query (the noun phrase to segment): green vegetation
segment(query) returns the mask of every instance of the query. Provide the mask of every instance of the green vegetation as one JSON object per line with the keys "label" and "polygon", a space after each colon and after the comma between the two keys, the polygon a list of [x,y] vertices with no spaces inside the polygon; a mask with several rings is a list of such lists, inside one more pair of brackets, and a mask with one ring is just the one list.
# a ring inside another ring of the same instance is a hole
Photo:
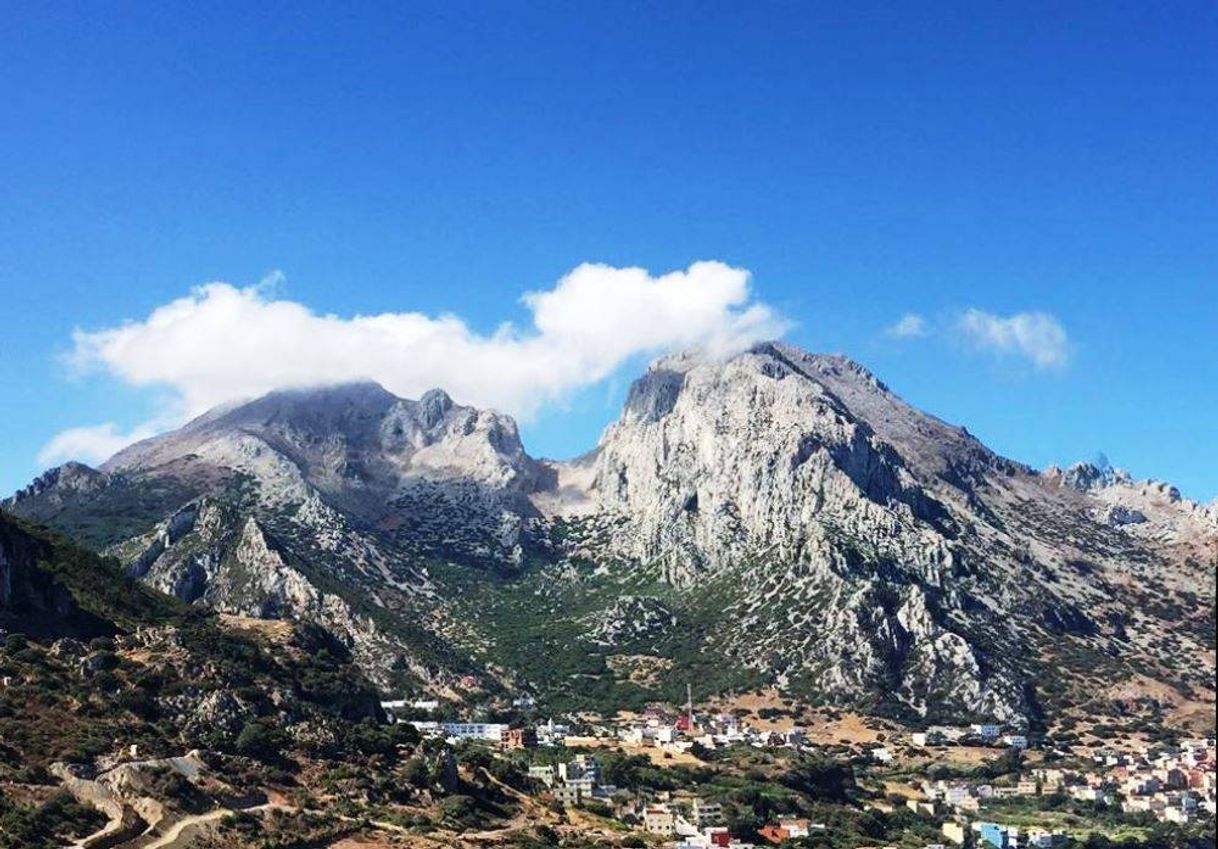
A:
{"label": "green vegetation", "polygon": [[122,478],[112,480],[111,484],[95,491],[75,495],[51,512],[43,511],[36,517],[38,521],[52,525],[68,537],[91,549],[100,550],[146,532],[167,515],[200,494],[173,477],[132,479]]}
{"label": "green vegetation", "polygon": [[61,633],[98,636],[120,630],[132,630],[135,626],[167,623],[182,615],[183,606],[164,595],[128,579],[116,561],[99,557],[90,551],[67,541],[55,533],[0,513],[0,536],[12,550],[22,552],[29,563],[21,566],[30,569],[30,587],[41,597],[25,601],[31,603],[70,599],[70,603],[58,605],[57,617],[53,617],[35,607],[26,612],[16,609],[0,612],[0,626],[21,626],[36,634],[47,628],[57,629]]}
{"label": "green vegetation", "polygon": [[362,830],[361,824],[343,821],[322,813],[307,811],[290,812],[274,811],[265,817],[239,813],[225,819],[221,826],[220,833],[225,845],[257,846],[261,849],[311,849],[318,846],[325,846]]}
{"label": "green vegetation", "polygon": [[71,839],[81,837],[96,831],[105,824],[105,817],[91,807],[79,804],[64,792],[57,792],[42,804],[31,806],[22,806],[13,803],[0,794],[0,849],[49,849],[62,846]]}
{"label": "green vegetation", "polygon": [[[758,687],[760,677],[705,649],[728,597],[731,576],[722,576],[684,593],[661,581],[655,570],[637,569],[613,579],[589,566],[535,564],[524,571],[502,574],[459,564],[428,563],[428,571],[455,605],[454,620],[465,623],[468,633],[461,639],[479,661],[512,669],[537,689],[546,710],[558,712],[640,710],[653,701],[683,702],[686,683],[693,683],[695,698]],[[656,633],[625,637],[611,646],[598,645],[587,638],[598,622],[624,596],[657,600],[673,613],[679,626]],[[627,672],[612,667],[613,658],[655,658],[655,672],[632,679]]]}

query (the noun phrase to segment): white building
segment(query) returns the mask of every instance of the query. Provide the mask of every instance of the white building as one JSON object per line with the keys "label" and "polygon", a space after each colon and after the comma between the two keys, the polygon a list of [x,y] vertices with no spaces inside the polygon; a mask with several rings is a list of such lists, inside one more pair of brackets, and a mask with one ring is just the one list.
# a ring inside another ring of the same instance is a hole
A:
{"label": "white building", "polygon": [[537,765],[529,767],[528,773],[529,777],[544,783],[546,787],[551,787],[555,784],[556,772],[555,767],[551,765]]}
{"label": "white building", "polygon": [[503,731],[509,727],[505,724],[497,723],[462,723],[448,722],[440,723],[432,721],[412,721],[410,722],[423,736],[441,736],[451,739],[480,739],[498,743],[501,739]]}
{"label": "white building", "polygon": [[556,745],[562,742],[563,739],[569,735],[570,729],[568,725],[554,723],[553,719],[549,719],[546,723],[538,725],[535,730],[539,744],[547,746]]}

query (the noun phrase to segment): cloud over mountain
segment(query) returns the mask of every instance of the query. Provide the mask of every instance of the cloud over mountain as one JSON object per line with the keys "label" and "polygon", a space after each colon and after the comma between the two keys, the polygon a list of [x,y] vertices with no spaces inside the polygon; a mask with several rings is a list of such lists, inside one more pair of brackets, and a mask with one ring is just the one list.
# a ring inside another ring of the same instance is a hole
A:
{"label": "cloud over mountain", "polygon": [[[129,385],[170,389],[175,408],[165,418],[182,420],[228,400],[257,396],[275,388],[374,379],[399,396],[415,397],[430,388],[443,387],[461,402],[500,410],[528,419],[543,405],[606,378],[631,357],[699,347],[715,355],[728,355],[760,340],[782,335],[788,323],[753,295],[748,271],[717,262],[696,262],[684,270],[653,277],[646,269],[582,263],[548,290],[526,293],[521,299],[532,315],[532,327],[522,329],[506,323],[490,334],[480,334],[455,315],[431,316],[416,312],[394,312],[346,317],[319,314],[299,302],[275,299],[265,285],[243,288],[212,282],[152,311],[146,318],[95,331],[77,330],[68,360],[78,373],[105,373]],[[39,459],[46,462],[72,457],[96,459],[126,439],[112,423],[65,430],[45,447]]]}

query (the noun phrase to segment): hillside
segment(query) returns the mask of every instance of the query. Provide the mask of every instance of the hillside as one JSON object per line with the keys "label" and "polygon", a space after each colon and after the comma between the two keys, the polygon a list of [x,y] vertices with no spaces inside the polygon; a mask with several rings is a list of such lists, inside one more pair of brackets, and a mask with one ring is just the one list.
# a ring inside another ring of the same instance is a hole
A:
{"label": "hillside", "polygon": [[[142,849],[186,846],[248,849],[259,847],[382,845],[405,834],[430,846],[470,846],[463,835],[510,830],[519,842],[535,840],[543,822],[566,822],[489,773],[485,752],[455,751],[439,741],[423,741],[411,725],[387,725],[373,690],[342,645],[317,625],[220,615],[176,601],[123,575],[116,565],[0,511],[0,837],[0,849],[49,849],[66,845]],[[515,767],[495,772],[524,787],[523,771]],[[589,845],[587,831],[580,831],[580,845]]]}

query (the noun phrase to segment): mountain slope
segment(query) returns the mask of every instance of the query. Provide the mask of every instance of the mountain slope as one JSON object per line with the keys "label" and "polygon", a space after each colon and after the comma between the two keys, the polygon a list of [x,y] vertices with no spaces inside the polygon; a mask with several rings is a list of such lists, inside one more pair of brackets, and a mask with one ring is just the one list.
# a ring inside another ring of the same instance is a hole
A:
{"label": "mountain slope", "polygon": [[[608,529],[594,544],[624,559],[655,567],[668,583],[696,587],[729,574],[733,589],[710,645],[741,666],[756,668],[811,694],[840,698],[875,692],[920,715],[939,710],[1006,717],[1035,715],[1049,696],[1030,687],[1055,660],[1080,691],[1108,674],[1125,677],[1137,672],[1206,689],[1204,659],[1213,651],[1213,565],[1218,559],[1218,518],[1213,510],[1183,503],[1164,504],[1148,527],[1112,525],[1108,504],[997,456],[966,433],[907,406],[863,368],[843,358],[813,356],[784,345],[762,345],[723,364],[682,355],[659,362],[634,386],[621,419],[607,431],[594,457],[559,473],[566,489],[558,509],[573,515],[592,513]],[[1187,538],[1187,550],[1151,543],[1164,536]],[[1122,491],[1111,491],[1108,502],[1120,503]]]}
{"label": "mountain slope", "polygon": [[[659,360],[634,386],[621,416],[591,454],[568,464],[529,458],[509,417],[456,405],[439,390],[407,402],[371,384],[286,392],[213,411],[174,433],[128,448],[96,471],[73,465],[54,470],[10,501],[11,509],[104,545],[139,578],[186,601],[241,615],[314,621],[342,640],[379,685],[478,701],[521,686],[568,706],[618,705],[677,695],[689,679],[704,693],[773,683],[809,700],[857,705],[915,717],[985,717],[1036,722],[1131,681],[1156,681],[1181,697],[1213,701],[1214,571],[1218,558],[1218,511],[1184,501],[1169,488],[1086,467],[1040,474],[996,455],[966,432],[909,407],[861,366],[841,357],[811,355],[782,344],[765,344],[720,363],[690,353]],[[122,538],[99,532],[115,516]]]}
{"label": "mountain slope", "polygon": [[91,757],[126,739],[158,746],[213,744],[232,747],[244,722],[270,717],[285,731],[307,720],[375,718],[380,714],[374,692],[341,651],[319,628],[288,627],[276,643],[257,646],[227,623],[125,578],[115,564],[0,512],[0,632],[7,632],[0,664],[10,681],[0,696],[0,733],[6,744],[0,755],[0,779],[6,779],[8,768],[45,767],[54,759]]}
{"label": "mountain slope", "polygon": [[[186,602],[237,615],[296,619],[320,624],[343,641],[384,689],[424,686],[448,694],[457,678],[477,670],[463,652],[445,643],[423,619],[440,615],[423,563],[431,556],[459,556],[510,565],[523,559],[521,541],[528,518],[537,514],[525,495],[543,470],[522,451],[514,421],[456,405],[438,390],[416,402],[397,399],[373,383],[314,390],[276,392],[255,401],[212,411],[173,433],[131,446],[94,472],[76,464],[51,471],[9,501],[12,511],[53,525],[120,558],[134,576]],[[122,537],[97,531],[109,516],[120,516]]]}
{"label": "mountain slope", "polygon": [[103,564],[91,553],[44,534],[0,512],[0,629],[41,638],[111,636],[119,630],[162,623],[181,613],[167,598],[123,578],[116,566]]}

